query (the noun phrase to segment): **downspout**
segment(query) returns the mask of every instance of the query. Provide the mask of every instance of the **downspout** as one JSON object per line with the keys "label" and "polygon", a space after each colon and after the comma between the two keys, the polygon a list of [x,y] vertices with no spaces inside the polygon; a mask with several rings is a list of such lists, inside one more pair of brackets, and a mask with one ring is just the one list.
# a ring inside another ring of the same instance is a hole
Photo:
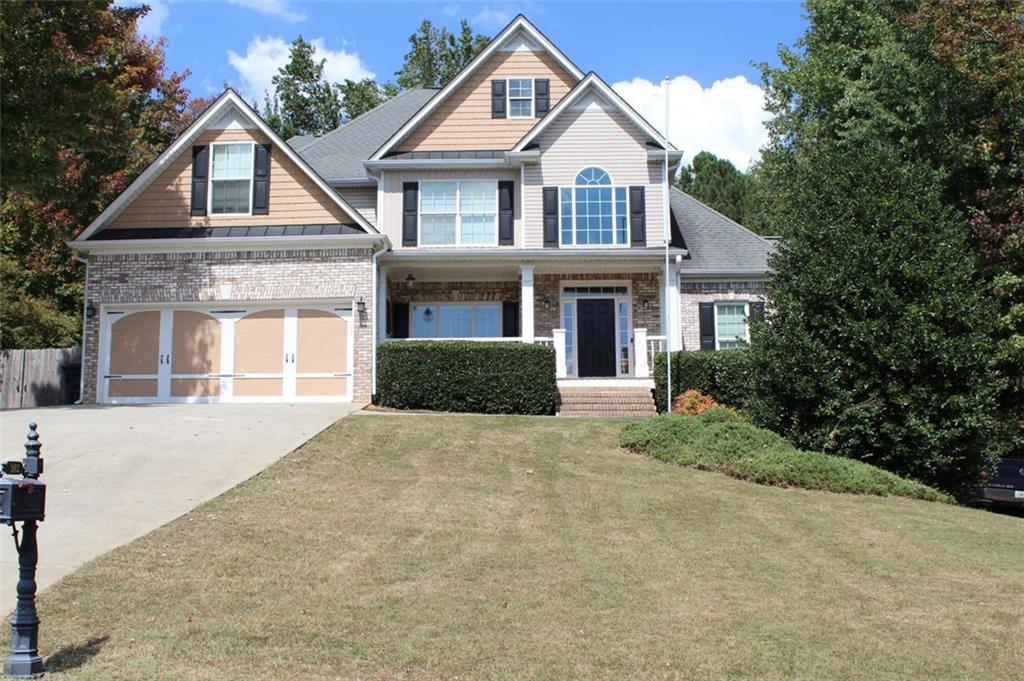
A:
{"label": "downspout", "polygon": [[89,270],[89,263],[88,258],[81,258],[79,255],[75,254],[73,259],[84,264],[86,269],[85,274],[85,282],[83,300],[83,307],[81,351],[82,355],[81,361],[80,378],[80,390],[79,399],[73,404],[81,405],[84,399],[85,371],[87,341],[88,309],[88,292]]}
{"label": "downspout", "polygon": [[385,242],[380,250],[375,252],[372,256],[372,286],[371,303],[373,308],[372,323],[371,380],[371,400],[377,392],[377,371],[376,362],[377,356],[379,321],[378,317],[379,313],[378,296],[379,278],[378,274],[380,265],[379,260],[387,251],[387,247]]}

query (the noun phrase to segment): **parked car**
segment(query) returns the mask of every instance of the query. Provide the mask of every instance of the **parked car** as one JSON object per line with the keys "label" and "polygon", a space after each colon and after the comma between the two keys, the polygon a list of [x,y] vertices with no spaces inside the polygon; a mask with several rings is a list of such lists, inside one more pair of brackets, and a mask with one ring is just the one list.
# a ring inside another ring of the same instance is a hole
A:
{"label": "parked car", "polygon": [[1015,508],[1020,512],[1024,512],[1024,459],[1002,459],[998,465],[995,475],[982,474],[982,484],[979,488],[975,502],[978,506],[991,507]]}

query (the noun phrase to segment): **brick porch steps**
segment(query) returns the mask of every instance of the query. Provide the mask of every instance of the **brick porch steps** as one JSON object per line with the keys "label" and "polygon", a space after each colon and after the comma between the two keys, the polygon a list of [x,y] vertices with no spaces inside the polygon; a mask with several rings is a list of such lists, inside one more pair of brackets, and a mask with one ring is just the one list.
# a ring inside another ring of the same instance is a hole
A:
{"label": "brick porch steps", "polygon": [[650,388],[634,386],[613,387],[607,386],[559,388],[559,401],[558,416],[605,418],[625,418],[640,419],[655,415],[656,409]]}

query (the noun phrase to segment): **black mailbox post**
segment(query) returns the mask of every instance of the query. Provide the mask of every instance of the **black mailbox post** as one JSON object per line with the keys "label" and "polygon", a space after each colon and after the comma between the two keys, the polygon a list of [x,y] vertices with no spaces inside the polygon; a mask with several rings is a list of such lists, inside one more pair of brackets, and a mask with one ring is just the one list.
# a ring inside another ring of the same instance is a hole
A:
{"label": "black mailbox post", "polygon": [[[35,423],[30,423],[28,436],[25,446],[25,458],[21,461],[7,461],[2,464],[2,472],[8,476],[21,475],[20,479],[12,477],[0,477],[0,522],[12,526],[19,558],[19,580],[17,586],[17,604],[11,623],[12,631],[10,653],[4,664],[4,673],[9,676],[30,677],[41,675],[44,670],[42,659],[38,652],[38,636],[39,622],[35,602],[36,584],[35,577],[38,554],[36,535],[37,522],[44,519],[46,485],[38,480],[43,471],[43,460],[39,457],[41,446]],[[20,543],[16,522],[22,522]]]}

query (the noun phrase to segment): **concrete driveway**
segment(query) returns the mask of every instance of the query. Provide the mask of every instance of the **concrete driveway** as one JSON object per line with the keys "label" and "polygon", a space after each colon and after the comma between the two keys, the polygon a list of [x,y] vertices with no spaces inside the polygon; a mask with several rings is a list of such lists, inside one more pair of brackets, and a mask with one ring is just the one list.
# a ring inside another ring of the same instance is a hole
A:
{"label": "concrete driveway", "polygon": [[[244,481],[299,446],[356,407],[343,404],[226,404],[208,405],[84,406],[16,410],[0,413],[0,459],[21,459],[29,421],[37,422],[45,468],[42,480],[47,483],[47,516],[39,531],[40,554],[39,585],[42,589],[89,560],[145,534]],[[0,525],[0,614],[13,610],[17,577],[17,554],[8,528]]]}

